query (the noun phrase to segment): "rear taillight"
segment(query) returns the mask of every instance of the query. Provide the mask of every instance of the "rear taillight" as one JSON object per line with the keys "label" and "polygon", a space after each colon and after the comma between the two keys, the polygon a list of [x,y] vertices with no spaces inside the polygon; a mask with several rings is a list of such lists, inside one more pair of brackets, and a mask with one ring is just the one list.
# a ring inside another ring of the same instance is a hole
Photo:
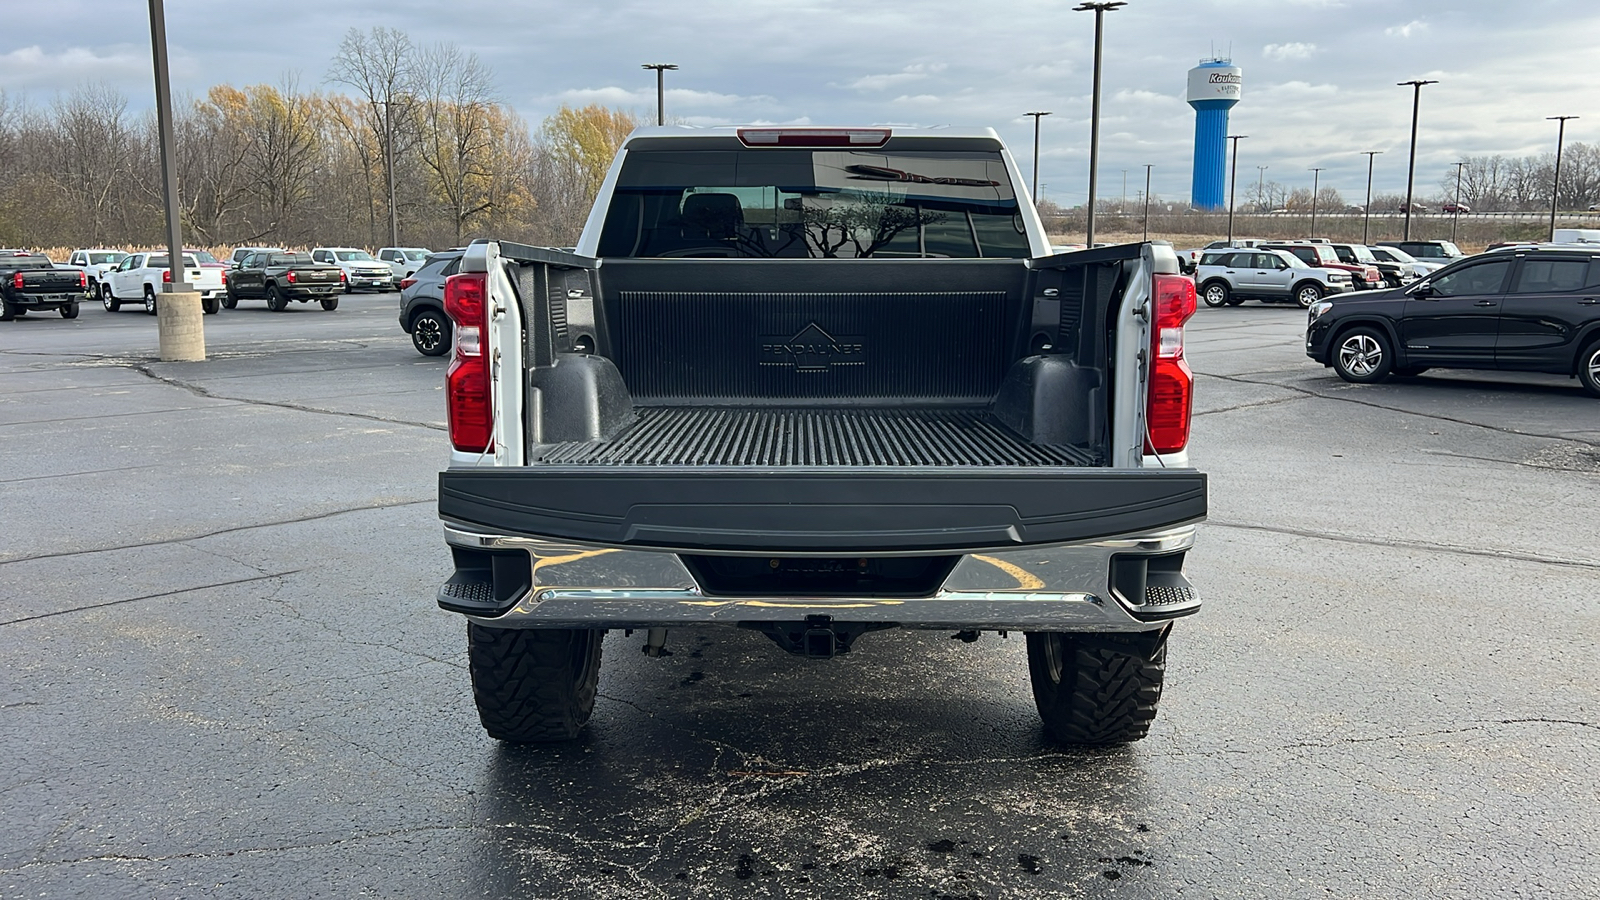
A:
{"label": "rear taillight", "polygon": [[220,273],[221,278],[221,282],[226,285],[228,281],[228,277],[227,270],[223,269]]}
{"label": "rear taillight", "polygon": [[403,290],[410,287],[416,283],[416,279],[408,277],[404,279],[400,282],[400,288]]}
{"label": "rear taillight", "polygon": [[348,282],[348,273],[341,269],[340,274],[340,279],[342,283]]}
{"label": "rear taillight", "polygon": [[170,268],[169,270],[163,270],[162,277],[163,283],[171,283],[172,280]]}
{"label": "rear taillight", "polygon": [[1197,309],[1196,287],[1191,277],[1179,275],[1159,274],[1154,277],[1154,311],[1151,344],[1152,362],[1147,407],[1148,436],[1146,450],[1158,453],[1173,453],[1185,448],[1189,439],[1193,389],[1193,375],[1184,358],[1184,325]]}
{"label": "rear taillight", "polygon": [[293,284],[297,282],[296,273],[292,270],[288,270],[285,275],[285,279],[287,283]]}
{"label": "rear taillight", "polygon": [[13,281],[14,289],[21,290],[25,287],[25,281],[23,273],[20,271],[14,272]]}
{"label": "rear taillight", "polygon": [[454,323],[454,353],[447,372],[447,417],[452,444],[458,451],[486,453],[493,446],[493,421],[489,361],[482,349],[487,326],[487,273],[463,273],[451,276],[446,280],[444,294],[445,308]]}
{"label": "rear taillight", "polygon": [[80,270],[79,275],[79,287],[83,289],[88,289],[88,281],[86,272]]}

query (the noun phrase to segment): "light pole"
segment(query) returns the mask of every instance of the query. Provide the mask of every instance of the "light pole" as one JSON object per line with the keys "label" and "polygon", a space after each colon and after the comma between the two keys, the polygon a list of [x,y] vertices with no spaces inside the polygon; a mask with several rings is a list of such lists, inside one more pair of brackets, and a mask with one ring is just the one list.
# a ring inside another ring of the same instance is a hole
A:
{"label": "light pole", "polygon": [[1564,127],[1567,120],[1579,118],[1578,116],[1553,116],[1546,119],[1555,120],[1559,122],[1558,137],[1558,146],[1556,155],[1553,181],[1549,240],[1553,243],[1559,196],[1559,179],[1561,170],[1562,150],[1564,139]]}
{"label": "light pole", "polygon": [[1457,186],[1455,194],[1455,207],[1454,216],[1452,222],[1452,235],[1451,239],[1452,243],[1456,241],[1459,218],[1461,210],[1462,176],[1463,169],[1466,163],[1460,160],[1456,165],[1458,171]]}
{"label": "light pole", "polygon": [[1264,172],[1270,167],[1267,165],[1258,165],[1258,188],[1256,204],[1259,212],[1263,212],[1267,211],[1267,206],[1264,199]]}
{"label": "light pole", "polygon": [[1380,154],[1384,151],[1360,151],[1369,157],[1369,170],[1367,183],[1366,200],[1364,207],[1363,236],[1363,244],[1368,244],[1373,174],[1373,164],[1375,156]]}
{"label": "light pole", "polygon": [[1033,164],[1032,195],[1035,203],[1038,203],[1040,146],[1040,122],[1042,117],[1050,115],[1050,111],[1037,111],[1024,114],[1034,118],[1034,143]]}
{"label": "light pole", "polygon": [[1421,86],[1438,83],[1437,80],[1418,80],[1396,83],[1399,87],[1409,85],[1414,87],[1414,99],[1410,146],[1410,157],[1408,165],[1408,181],[1403,234],[1403,240],[1409,240],[1413,203],[1414,176]]}
{"label": "light pole", "polygon": [[1232,159],[1229,186],[1227,240],[1230,246],[1232,245],[1234,220],[1234,205],[1237,169],[1238,141],[1248,137],[1247,135],[1228,135],[1226,139],[1232,141]]}
{"label": "light pole", "polygon": [[1095,15],[1095,44],[1093,62],[1093,81],[1092,94],[1090,164],[1086,234],[1086,244],[1092,249],[1095,242],[1095,221],[1096,211],[1100,113],[1103,29],[1103,17],[1106,12],[1127,5],[1123,0],[1114,0],[1110,2],[1091,2],[1086,0],[1072,11],[1093,11]]}
{"label": "light pole", "polygon": [[384,111],[385,163],[387,179],[388,204],[390,225],[391,246],[400,246],[399,237],[396,195],[395,162],[393,140],[394,131],[391,112],[392,100],[383,100]]}
{"label": "light pole", "polygon": [[1122,169],[1122,198],[1119,207],[1119,215],[1125,215],[1127,183],[1127,169]]}
{"label": "light pole", "polygon": [[657,88],[658,108],[657,125],[664,125],[664,71],[679,69],[677,64],[642,64],[641,68],[649,70],[655,70],[657,75]]}
{"label": "light pole", "polygon": [[180,205],[163,0],[148,0],[152,41],[159,149],[161,160],[165,222],[170,280],[164,284],[157,306],[159,355],[163,361],[203,361],[205,357],[201,298],[184,279],[186,272],[181,234]]}
{"label": "light pole", "polygon": [[1146,181],[1144,193],[1143,228],[1144,234],[1143,239],[1148,241],[1148,233],[1150,201],[1151,173],[1153,168],[1153,164],[1145,164],[1146,172]]}
{"label": "light pole", "polygon": [[1314,171],[1314,182],[1311,211],[1310,236],[1314,240],[1315,236],[1316,214],[1317,210],[1320,179],[1320,173],[1327,167],[1314,167],[1309,170]]}

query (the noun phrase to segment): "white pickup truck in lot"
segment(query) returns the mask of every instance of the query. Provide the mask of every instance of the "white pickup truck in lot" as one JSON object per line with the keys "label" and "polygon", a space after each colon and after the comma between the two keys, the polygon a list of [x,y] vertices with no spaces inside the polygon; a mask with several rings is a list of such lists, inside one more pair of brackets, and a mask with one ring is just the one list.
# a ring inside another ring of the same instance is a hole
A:
{"label": "white pickup truck in lot", "polygon": [[123,250],[101,249],[79,249],[72,252],[64,265],[71,268],[81,268],[85,273],[89,294],[100,296],[101,286],[107,273],[117,267],[129,254]]}
{"label": "white pickup truck in lot", "polygon": [[[142,302],[146,314],[155,315],[159,296],[165,284],[171,281],[168,253],[162,252],[137,252],[129,255],[105,275],[102,282],[101,298],[106,311],[117,312],[123,303]],[[202,266],[194,256],[185,251],[183,258],[184,280],[202,297],[202,308],[205,314],[214,314],[219,311],[225,287],[223,268]]]}
{"label": "white pickup truck in lot", "polygon": [[492,737],[517,743],[572,739],[592,714],[603,636],[642,630],[647,654],[661,655],[669,627],[727,626],[759,631],[790,653],[817,658],[852,652],[862,634],[895,627],[945,631],[972,643],[984,632],[1024,632],[1036,705],[1051,738],[1069,744],[1114,744],[1143,738],[1156,714],[1171,623],[1200,608],[1182,565],[1206,510],[1206,478],[1186,461],[1193,381],[1184,358],[1184,322],[1195,312],[1196,289],[1165,242],[1052,253],[1015,163],[992,129],[645,127],[633,133],[616,157],[575,251],[475,241],[444,289],[454,340],[446,387],[452,462],[439,479],[439,511],[456,570],[436,596],[440,607],[467,617],[470,674],[481,722]]}

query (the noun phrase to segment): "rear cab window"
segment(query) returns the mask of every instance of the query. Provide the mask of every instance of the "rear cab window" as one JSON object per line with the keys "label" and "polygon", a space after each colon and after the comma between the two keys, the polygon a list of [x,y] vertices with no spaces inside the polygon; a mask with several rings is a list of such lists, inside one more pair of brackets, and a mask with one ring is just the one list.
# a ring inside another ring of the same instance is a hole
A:
{"label": "rear cab window", "polygon": [[646,258],[1026,258],[1031,255],[1016,195],[999,151],[948,151],[766,148],[717,150],[630,150],[624,161],[600,238],[599,253],[605,257]]}

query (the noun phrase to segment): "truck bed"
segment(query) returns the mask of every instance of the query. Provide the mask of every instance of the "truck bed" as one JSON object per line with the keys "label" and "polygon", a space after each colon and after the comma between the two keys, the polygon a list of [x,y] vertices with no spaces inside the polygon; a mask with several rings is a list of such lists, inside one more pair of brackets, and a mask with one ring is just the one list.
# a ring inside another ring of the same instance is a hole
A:
{"label": "truck bed", "polygon": [[529,458],[532,463],[589,466],[822,466],[827,467],[900,466],[1021,467],[1094,465],[1094,457],[1083,449],[1064,445],[1043,445],[1027,442],[997,422],[984,409],[746,409],[707,407],[659,407],[638,409],[636,420],[610,440],[562,442],[535,446]]}

